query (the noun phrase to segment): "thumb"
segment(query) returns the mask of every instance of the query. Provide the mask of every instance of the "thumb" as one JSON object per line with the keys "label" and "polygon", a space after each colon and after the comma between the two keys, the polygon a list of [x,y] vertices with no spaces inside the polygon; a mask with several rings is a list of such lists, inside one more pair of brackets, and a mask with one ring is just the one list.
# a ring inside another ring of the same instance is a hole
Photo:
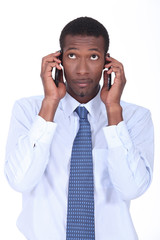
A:
{"label": "thumb", "polygon": [[61,70],[59,70],[59,82],[63,83],[64,82],[63,77],[63,71]]}
{"label": "thumb", "polygon": [[108,90],[108,76],[107,71],[104,71],[103,74],[103,84],[102,88],[105,88],[103,89]]}
{"label": "thumb", "polygon": [[58,87],[61,100],[65,95],[66,93],[66,88],[63,77],[63,72],[64,71],[60,70],[59,80],[59,84]]}

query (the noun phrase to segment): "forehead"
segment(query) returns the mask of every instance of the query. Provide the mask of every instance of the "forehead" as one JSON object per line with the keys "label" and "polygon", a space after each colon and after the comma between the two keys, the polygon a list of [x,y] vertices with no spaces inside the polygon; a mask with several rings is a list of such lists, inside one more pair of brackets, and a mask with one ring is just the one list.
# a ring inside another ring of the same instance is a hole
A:
{"label": "forehead", "polygon": [[75,48],[79,50],[83,49],[82,48],[87,50],[96,49],[99,51],[105,52],[104,51],[105,48],[104,43],[104,38],[101,36],[97,37],[91,36],[86,36],[78,35],[74,36],[70,35],[66,35],[65,39],[64,40],[64,51],[67,51],[68,49]]}

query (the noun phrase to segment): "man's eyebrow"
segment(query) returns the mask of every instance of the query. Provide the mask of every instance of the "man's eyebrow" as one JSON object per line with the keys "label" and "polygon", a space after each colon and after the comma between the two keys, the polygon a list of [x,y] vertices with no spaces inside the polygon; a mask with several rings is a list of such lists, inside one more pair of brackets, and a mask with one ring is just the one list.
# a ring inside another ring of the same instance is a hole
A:
{"label": "man's eyebrow", "polygon": [[100,52],[101,51],[97,48],[92,48],[88,50],[91,51],[96,51]]}
{"label": "man's eyebrow", "polygon": [[[101,52],[98,48],[92,48],[87,50],[91,51],[94,51]],[[71,47],[69,48],[65,51],[75,50],[79,50],[79,48]]]}
{"label": "man's eyebrow", "polygon": [[73,47],[68,48],[66,51],[74,50],[78,50],[80,49]]}

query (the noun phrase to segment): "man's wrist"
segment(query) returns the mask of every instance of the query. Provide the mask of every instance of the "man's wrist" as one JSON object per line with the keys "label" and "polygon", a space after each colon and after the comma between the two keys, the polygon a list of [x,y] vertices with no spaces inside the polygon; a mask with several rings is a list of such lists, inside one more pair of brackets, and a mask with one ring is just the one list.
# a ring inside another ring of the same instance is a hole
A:
{"label": "man's wrist", "polygon": [[114,125],[116,125],[122,121],[123,121],[122,110],[122,109],[121,105],[116,103],[117,104],[111,104],[106,106],[107,115],[108,119],[108,124],[109,126]]}
{"label": "man's wrist", "polygon": [[44,98],[42,102],[41,108],[39,113],[39,117],[40,116],[47,121],[51,121],[52,122],[54,118],[55,113],[57,109],[59,103],[58,101],[54,101],[47,98]]}

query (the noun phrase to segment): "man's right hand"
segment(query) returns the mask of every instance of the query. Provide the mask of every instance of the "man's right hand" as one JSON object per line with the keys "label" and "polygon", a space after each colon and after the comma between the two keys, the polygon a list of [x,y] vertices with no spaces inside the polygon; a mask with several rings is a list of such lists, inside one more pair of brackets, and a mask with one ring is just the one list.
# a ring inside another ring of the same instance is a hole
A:
{"label": "man's right hand", "polygon": [[48,55],[42,59],[41,74],[42,81],[44,89],[44,99],[42,103],[41,109],[39,115],[47,121],[53,121],[54,115],[58,106],[60,100],[64,97],[66,93],[66,89],[65,85],[63,81],[63,74],[62,72],[59,81],[58,87],[55,85],[54,80],[52,77],[52,69],[55,67],[60,70],[62,70],[61,66],[59,64],[62,62],[57,58],[59,57],[61,53],[59,52],[58,52]]}
{"label": "man's right hand", "polygon": [[50,100],[57,101],[59,102],[61,98],[63,98],[66,92],[66,89],[63,80],[63,76],[61,75],[60,81],[58,87],[58,89],[56,86],[52,77],[52,69],[56,67],[57,69],[62,70],[61,66],[59,64],[62,62],[57,58],[59,57],[61,53],[59,51],[57,52],[46,56],[42,59],[41,72],[41,76],[44,89],[44,93],[45,97],[46,98]]}

